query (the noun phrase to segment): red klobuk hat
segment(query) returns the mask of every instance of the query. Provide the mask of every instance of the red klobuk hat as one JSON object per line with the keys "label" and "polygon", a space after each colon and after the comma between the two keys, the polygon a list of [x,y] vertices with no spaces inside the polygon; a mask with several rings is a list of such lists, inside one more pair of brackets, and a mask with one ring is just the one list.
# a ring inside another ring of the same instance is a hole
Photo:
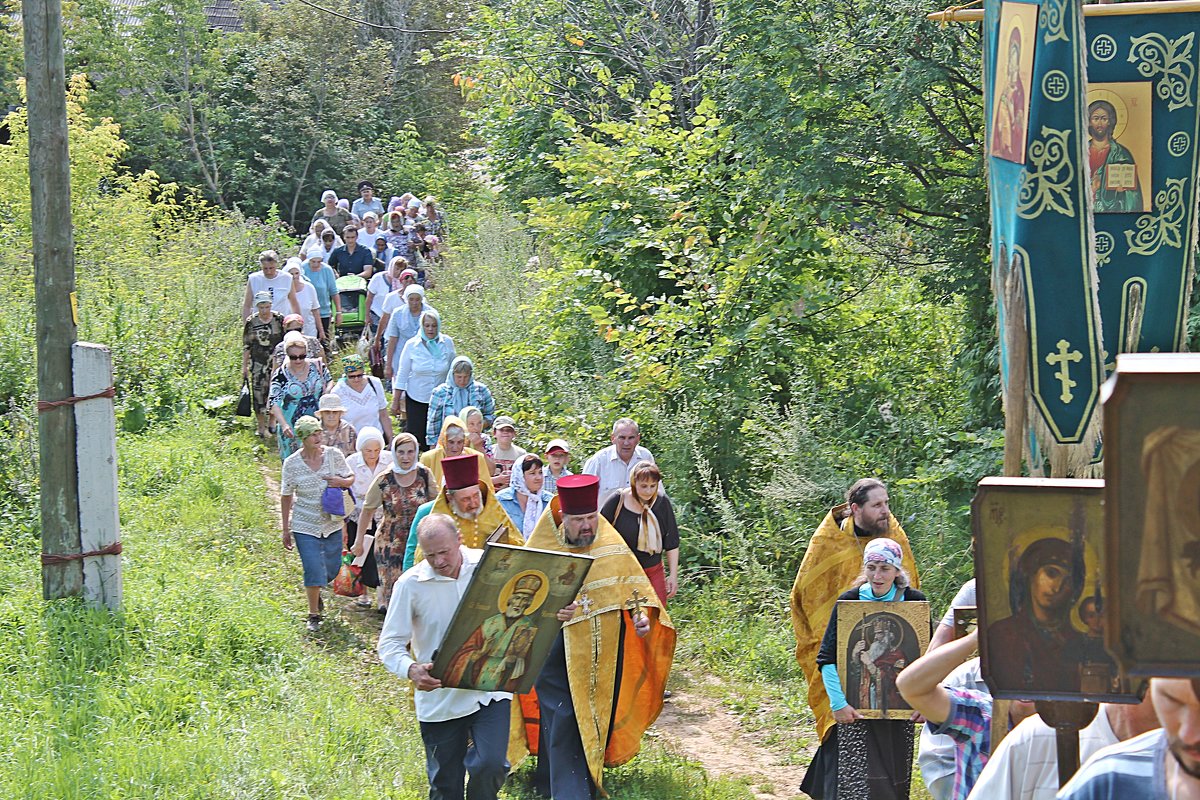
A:
{"label": "red klobuk hat", "polygon": [[478,485],[479,479],[478,456],[469,453],[442,459],[442,466],[446,490],[452,491],[467,488]]}
{"label": "red klobuk hat", "polygon": [[584,515],[596,512],[598,507],[599,477],[592,475],[581,474],[566,476],[559,479],[556,485],[562,513],[568,515]]}

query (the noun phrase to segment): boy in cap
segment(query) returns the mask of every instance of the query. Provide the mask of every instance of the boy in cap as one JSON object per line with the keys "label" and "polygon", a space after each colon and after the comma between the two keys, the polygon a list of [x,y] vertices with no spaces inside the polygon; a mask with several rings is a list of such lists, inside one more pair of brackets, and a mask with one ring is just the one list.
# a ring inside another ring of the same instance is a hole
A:
{"label": "boy in cap", "polygon": [[552,494],[557,494],[556,484],[559,479],[573,474],[568,468],[570,457],[569,444],[563,439],[557,438],[550,441],[547,446],[545,452],[546,463],[543,469],[544,479],[544,488]]}

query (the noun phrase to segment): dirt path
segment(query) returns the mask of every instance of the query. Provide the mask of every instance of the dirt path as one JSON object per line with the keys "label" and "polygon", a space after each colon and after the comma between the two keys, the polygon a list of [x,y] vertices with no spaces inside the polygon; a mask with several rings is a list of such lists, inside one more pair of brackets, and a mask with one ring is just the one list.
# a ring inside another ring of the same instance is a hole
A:
{"label": "dirt path", "polygon": [[[683,689],[674,691],[650,732],[666,743],[670,749],[701,765],[710,776],[744,780],[758,800],[789,800],[802,797],[799,788],[804,768],[781,763],[783,759],[762,745],[755,733],[743,729],[735,712],[725,709],[718,700],[699,691]],[[698,679],[701,683],[716,681],[710,675]]]}

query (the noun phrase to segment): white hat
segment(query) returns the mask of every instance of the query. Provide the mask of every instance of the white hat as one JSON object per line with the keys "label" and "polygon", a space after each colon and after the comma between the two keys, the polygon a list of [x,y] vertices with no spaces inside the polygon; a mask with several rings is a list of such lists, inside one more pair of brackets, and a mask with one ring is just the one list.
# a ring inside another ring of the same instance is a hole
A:
{"label": "white hat", "polygon": [[414,294],[424,297],[425,293],[424,288],[419,284],[414,283],[406,287],[405,288],[402,294],[403,299],[407,301],[410,296]]}
{"label": "white hat", "polygon": [[366,211],[361,218],[364,220],[371,219],[378,220],[378,215],[373,211]]}
{"label": "white hat", "polygon": [[263,290],[258,292],[254,296],[254,301],[255,305],[266,303],[269,304],[273,302],[272,296],[270,290]]}
{"label": "white hat", "polygon": [[338,394],[331,393],[321,396],[319,402],[319,407],[316,413],[320,414],[327,411],[344,412],[347,410],[341,398]]}
{"label": "white hat", "polygon": [[570,449],[568,443],[562,439],[553,439],[546,445],[545,452],[548,454],[557,449],[561,449],[565,453],[570,454]]}
{"label": "white hat", "polygon": [[320,258],[324,261],[325,251],[320,247],[313,247],[308,250],[306,254],[307,259],[310,260],[314,258]]}

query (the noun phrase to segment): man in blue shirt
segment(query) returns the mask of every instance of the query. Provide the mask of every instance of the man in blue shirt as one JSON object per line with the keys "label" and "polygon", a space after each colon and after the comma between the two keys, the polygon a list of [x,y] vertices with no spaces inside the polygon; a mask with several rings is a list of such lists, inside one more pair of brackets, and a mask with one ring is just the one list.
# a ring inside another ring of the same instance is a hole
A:
{"label": "man in blue shirt", "polygon": [[343,246],[335,248],[329,257],[328,263],[336,272],[339,277],[350,275],[360,275],[365,281],[371,277],[373,267],[374,255],[370,248],[358,244],[359,231],[355,228],[347,226],[343,234],[345,242]]}

